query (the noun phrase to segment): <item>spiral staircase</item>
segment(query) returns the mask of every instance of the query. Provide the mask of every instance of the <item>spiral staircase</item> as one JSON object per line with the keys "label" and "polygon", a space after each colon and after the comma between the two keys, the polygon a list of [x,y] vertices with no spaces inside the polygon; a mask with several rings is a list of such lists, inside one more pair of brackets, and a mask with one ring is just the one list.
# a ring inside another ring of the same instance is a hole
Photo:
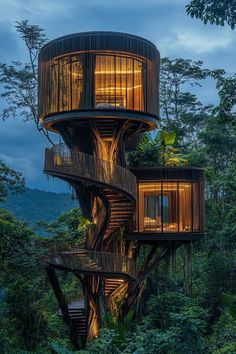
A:
{"label": "spiral staircase", "polygon": [[[46,150],[44,172],[48,175],[61,178],[74,185],[77,181],[90,186],[96,186],[105,195],[109,208],[109,218],[104,235],[104,240],[108,239],[118,230],[125,226],[134,214],[136,202],[136,179],[134,175],[126,169],[120,166],[104,160],[98,161],[91,156],[68,148],[62,144]],[[52,252],[46,261],[49,267],[60,270],[76,273],[82,275],[96,275],[104,277],[105,281],[104,292],[106,302],[125,281],[136,278],[136,266],[134,260],[122,255],[106,252],[88,250],[83,248],[79,249],[72,248],[67,250]],[[77,334],[82,337],[86,338],[86,313],[84,305],[84,300],[80,299],[69,304],[68,309],[69,315]],[[58,315],[63,316],[60,310]]]}

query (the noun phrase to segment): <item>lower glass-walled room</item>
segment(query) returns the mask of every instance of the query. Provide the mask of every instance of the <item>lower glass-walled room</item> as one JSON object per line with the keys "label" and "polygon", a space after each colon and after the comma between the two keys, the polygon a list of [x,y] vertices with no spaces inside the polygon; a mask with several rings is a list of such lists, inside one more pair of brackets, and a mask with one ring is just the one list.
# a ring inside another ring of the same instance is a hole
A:
{"label": "lower glass-walled room", "polygon": [[151,240],[158,239],[162,240],[195,239],[204,236],[204,175],[203,170],[195,168],[162,168],[149,167],[145,168],[136,168],[131,170],[136,177],[137,181],[137,201],[135,229],[132,233],[128,235],[128,238],[133,239]]}
{"label": "lower glass-walled room", "polygon": [[199,204],[200,198],[199,191],[199,187],[197,183],[183,182],[146,182],[138,184],[139,199],[138,224],[138,228],[140,232],[146,231],[155,232],[199,232],[200,228],[199,211]]}

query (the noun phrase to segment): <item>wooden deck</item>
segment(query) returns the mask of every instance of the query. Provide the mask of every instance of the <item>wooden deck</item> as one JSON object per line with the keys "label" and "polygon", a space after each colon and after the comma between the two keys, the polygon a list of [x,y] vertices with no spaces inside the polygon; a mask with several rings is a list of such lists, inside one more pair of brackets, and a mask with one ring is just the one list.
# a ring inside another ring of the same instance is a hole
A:
{"label": "wooden deck", "polygon": [[128,257],[117,254],[105,252],[100,252],[90,251],[83,249],[69,249],[68,251],[64,250],[60,252],[55,252],[48,256],[45,260],[48,266],[58,269],[71,272],[75,272],[86,275],[92,275],[97,274],[106,277],[125,278],[123,279],[131,278],[135,278],[137,274],[136,265],[134,261]]}

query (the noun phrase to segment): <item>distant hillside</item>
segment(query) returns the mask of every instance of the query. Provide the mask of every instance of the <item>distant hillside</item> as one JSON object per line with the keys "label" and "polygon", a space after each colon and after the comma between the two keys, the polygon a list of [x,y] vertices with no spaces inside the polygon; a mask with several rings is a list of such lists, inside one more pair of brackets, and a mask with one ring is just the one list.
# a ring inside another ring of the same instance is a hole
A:
{"label": "distant hillside", "polygon": [[10,210],[17,218],[25,221],[31,224],[33,224],[38,221],[44,220],[45,221],[51,221],[57,218],[61,214],[71,209],[72,208],[79,207],[78,201],[72,200],[70,194],[66,193],[56,193],[43,191],[36,189],[25,188],[25,192],[14,195],[13,194],[9,194],[7,201],[3,203],[0,202],[0,208],[4,208]]}

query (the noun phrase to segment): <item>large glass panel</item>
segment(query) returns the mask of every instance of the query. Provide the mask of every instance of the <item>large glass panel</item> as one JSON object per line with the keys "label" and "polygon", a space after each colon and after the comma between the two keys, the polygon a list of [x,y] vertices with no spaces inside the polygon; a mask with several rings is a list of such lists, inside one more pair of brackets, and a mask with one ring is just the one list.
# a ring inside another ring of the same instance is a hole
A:
{"label": "large glass panel", "polygon": [[161,222],[162,216],[161,199],[161,183],[140,183],[139,186],[139,231],[161,232]]}
{"label": "large glass panel", "polygon": [[177,183],[173,182],[169,182],[169,183],[166,182],[162,184],[162,193],[163,197],[162,201],[163,209],[163,232],[169,233],[170,232],[177,232],[178,230],[178,206],[177,199],[178,201],[177,188]]}
{"label": "large glass panel", "polygon": [[200,190],[199,197],[200,201],[199,202],[200,208],[199,206],[200,210],[200,231],[204,231],[205,227],[204,222],[205,209],[204,194],[204,182],[199,182],[199,186]]}
{"label": "large glass panel", "polygon": [[143,111],[144,109],[144,103],[143,84],[143,80],[142,69],[143,65],[142,62],[135,60],[134,63],[134,84],[133,88],[134,102],[134,110],[138,110]]}
{"label": "large glass panel", "polygon": [[200,215],[199,206],[200,198],[199,184],[197,183],[193,183],[193,219],[193,231],[195,232],[199,232],[200,226]]}
{"label": "large glass panel", "polygon": [[143,63],[138,60],[119,56],[99,55],[96,56],[95,77],[95,108],[110,108],[115,107],[121,109],[142,110],[144,109],[143,68]]}
{"label": "large glass panel", "polygon": [[114,107],[116,104],[116,97],[115,74],[115,61],[113,56],[102,56],[96,55],[95,78],[95,108],[105,108]]}
{"label": "large glass panel", "polygon": [[82,92],[83,76],[83,64],[80,56],[74,56],[73,58],[72,56],[71,67],[71,81],[72,93],[71,91],[72,99],[72,109],[79,109],[80,107],[81,96]]}
{"label": "large glass panel", "polygon": [[191,232],[192,230],[192,185],[193,184],[189,183],[184,182],[186,183],[179,183],[179,231],[184,232]]}
{"label": "large glass panel", "polygon": [[60,111],[63,111],[70,110],[70,87],[71,89],[70,82],[70,64],[69,59],[70,58],[66,57],[60,60],[60,74],[59,79],[60,77],[59,88],[59,98],[60,96],[59,103],[59,107]]}
{"label": "large glass panel", "polygon": [[57,112],[58,110],[58,62],[54,60],[51,62],[50,71],[51,76],[50,85],[50,93],[49,97],[50,101],[50,109],[49,111],[53,112]]}
{"label": "large glass panel", "polygon": [[129,109],[133,110],[134,108],[134,93],[133,89],[134,85],[134,78],[133,74],[134,68],[134,64],[133,59],[127,58],[126,61],[126,77],[127,81],[126,85],[127,89],[127,104],[126,108]]}

